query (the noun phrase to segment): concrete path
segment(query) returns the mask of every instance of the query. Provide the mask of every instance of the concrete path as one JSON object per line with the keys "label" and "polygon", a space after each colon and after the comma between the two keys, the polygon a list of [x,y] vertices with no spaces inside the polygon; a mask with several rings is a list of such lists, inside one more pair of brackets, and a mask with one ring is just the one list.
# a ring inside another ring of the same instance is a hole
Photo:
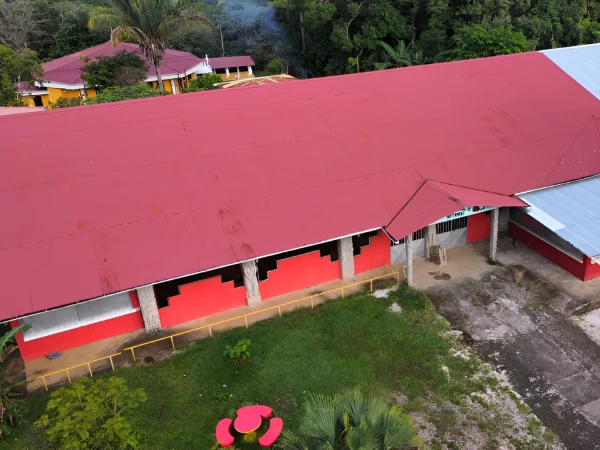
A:
{"label": "concrete path", "polygon": [[500,370],[505,370],[516,390],[539,418],[556,433],[568,448],[587,449],[600,448],[600,347],[564,312],[573,301],[565,292],[522,266],[504,267],[488,266],[489,270],[467,277],[458,277],[429,286],[426,290],[438,310],[455,328],[464,332],[466,338],[484,359]]}

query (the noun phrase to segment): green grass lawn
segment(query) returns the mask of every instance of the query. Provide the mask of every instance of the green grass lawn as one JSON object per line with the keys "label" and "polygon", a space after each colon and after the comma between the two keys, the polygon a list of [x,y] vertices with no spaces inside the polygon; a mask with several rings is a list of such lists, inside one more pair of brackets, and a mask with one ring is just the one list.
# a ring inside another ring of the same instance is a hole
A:
{"label": "green grass lawn", "polygon": [[[398,393],[405,399],[405,411],[423,413],[437,429],[437,438],[431,440],[435,444],[450,428],[458,426],[449,411],[436,412],[433,404],[460,404],[466,396],[496,385],[493,378],[480,376],[483,365],[472,352],[465,359],[450,355],[457,343],[442,335],[449,330],[448,323],[438,316],[424,295],[402,286],[387,298],[377,299],[366,293],[331,301],[311,309],[302,309],[277,318],[257,323],[249,328],[238,328],[215,334],[213,339],[204,339],[179,350],[178,354],[158,363],[119,370],[106,376],[124,377],[132,388],[143,387],[149,400],[131,413],[131,419],[135,429],[139,430],[144,448],[163,449],[208,449],[214,442],[214,427],[221,418],[234,415],[237,408],[249,404],[266,404],[273,408],[277,416],[283,418],[287,429],[293,430],[297,423],[297,413],[307,392],[333,394],[358,386]],[[29,423],[24,421],[7,444],[13,447],[41,447],[32,441],[37,435],[30,424],[42,411],[46,393],[29,396]],[[250,358],[241,364],[231,360],[223,354],[226,344],[232,345],[242,338],[251,339]],[[501,424],[497,414],[488,423],[481,416],[474,419],[488,435]],[[527,425],[536,436],[544,434],[540,424],[533,419]],[[395,301],[404,309],[400,314],[390,313],[388,308]]]}

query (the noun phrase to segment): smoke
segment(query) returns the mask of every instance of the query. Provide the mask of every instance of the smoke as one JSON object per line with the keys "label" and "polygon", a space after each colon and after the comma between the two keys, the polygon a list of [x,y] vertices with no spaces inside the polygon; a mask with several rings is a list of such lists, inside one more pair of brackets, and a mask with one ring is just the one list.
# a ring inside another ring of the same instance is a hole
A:
{"label": "smoke", "polygon": [[207,0],[208,3],[221,9],[225,22],[229,24],[237,24],[253,32],[246,34],[246,40],[249,47],[253,47],[258,41],[264,43],[265,40],[272,42],[276,55],[284,59],[294,74],[305,77],[305,72],[293,49],[286,31],[276,19],[275,14],[275,8],[266,0]]}

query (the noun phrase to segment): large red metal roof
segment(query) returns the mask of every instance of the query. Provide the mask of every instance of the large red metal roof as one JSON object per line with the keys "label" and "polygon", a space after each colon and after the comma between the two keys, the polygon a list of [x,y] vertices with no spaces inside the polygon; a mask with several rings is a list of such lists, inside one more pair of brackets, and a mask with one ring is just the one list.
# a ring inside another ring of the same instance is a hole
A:
{"label": "large red metal roof", "polygon": [[[499,57],[229,90],[222,90],[0,118],[0,209],[3,218],[0,239],[0,271],[4,283],[0,318],[9,318],[375,228],[401,220],[400,234],[414,231],[448,214],[448,202],[456,209],[486,193],[503,197],[600,172],[600,141],[595,117],[600,117],[598,101],[540,52]],[[437,193],[433,202],[414,200],[433,190]],[[415,213],[404,214],[410,202]]]}

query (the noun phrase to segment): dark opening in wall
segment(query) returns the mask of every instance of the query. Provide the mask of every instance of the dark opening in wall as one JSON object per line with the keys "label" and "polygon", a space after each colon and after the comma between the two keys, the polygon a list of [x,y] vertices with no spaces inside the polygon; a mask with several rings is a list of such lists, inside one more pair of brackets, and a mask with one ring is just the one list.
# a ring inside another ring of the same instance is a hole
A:
{"label": "dark opening in wall", "polygon": [[436,234],[441,234],[447,232],[453,231],[464,228],[467,228],[468,217],[463,217],[455,219],[449,221],[438,223],[436,225]]}
{"label": "dark opening in wall", "polygon": [[268,272],[277,269],[277,261],[313,252],[318,250],[320,253],[320,257],[324,257],[329,256],[332,263],[339,259],[337,241],[333,241],[282,253],[259,259],[257,265],[259,282],[268,279]]}
{"label": "dark opening in wall", "polygon": [[187,284],[217,276],[221,276],[222,283],[233,281],[236,288],[243,286],[243,279],[241,265],[237,264],[225,267],[169,281],[154,285],[154,289],[159,309],[168,306],[168,298],[175,296],[180,294],[179,286]]}
{"label": "dark opening in wall", "polygon": [[[425,238],[424,237],[426,232],[426,228],[422,228],[413,233],[412,236],[413,241],[417,240]],[[391,241],[391,246],[399,245],[405,243],[405,238],[403,238],[398,241]]]}
{"label": "dark opening in wall", "polygon": [[353,250],[353,256],[357,256],[361,254],[361,248],[369,245],[372,237],[378,236],[379,230],[373,231],[352,236]]}

